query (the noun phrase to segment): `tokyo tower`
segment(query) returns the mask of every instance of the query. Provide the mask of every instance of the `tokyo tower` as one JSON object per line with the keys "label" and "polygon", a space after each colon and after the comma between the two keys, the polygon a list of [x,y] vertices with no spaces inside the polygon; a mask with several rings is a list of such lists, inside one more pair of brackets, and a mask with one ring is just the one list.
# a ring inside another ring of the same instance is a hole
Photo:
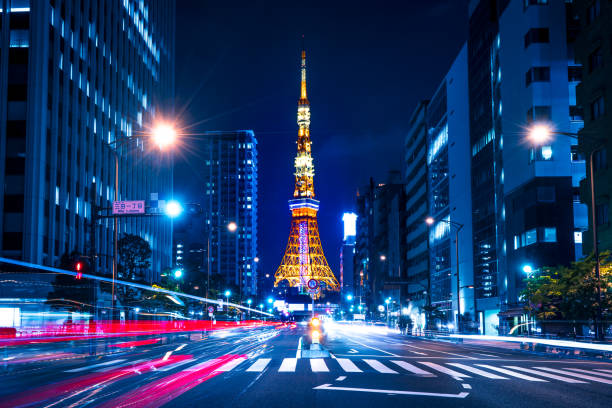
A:
{"label": "tokyo tower", "polygon": [[315,198],[313,179],[314,175],[314,167],[311,152],[311,143],[309,127],[310,123],[310,105],[307,98],[306,85],[306,55],[303,49],[301,56],[301,94],[298,103],[297,123],[299,127],[297,145],[297,154],[295,160],[295,189],[293,195],[293,199],[289,200],[289,208],[292,214],[292,218],[288,242],[282,261],[275,274],[275,286],[285,280],[293,287],[297,287],[304,291],[309,280],[314,278],[327,290],[339,290],[339,284],[330,268],[324,255],[318,230],[317,215],[319,203]]}

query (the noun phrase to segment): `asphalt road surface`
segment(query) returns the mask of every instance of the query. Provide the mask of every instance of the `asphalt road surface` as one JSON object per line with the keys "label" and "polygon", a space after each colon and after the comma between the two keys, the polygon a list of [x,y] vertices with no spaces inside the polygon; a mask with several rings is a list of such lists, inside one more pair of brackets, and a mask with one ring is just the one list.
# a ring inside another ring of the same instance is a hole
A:
{"label": "asphalt road surface", "polygon": [[300,351],[306,347],[302,339],[305,329],[299,326],[292,328],[263,328],[245,331],[221,331],[204,337],[176,336],[172,339],[130,342],[118,340],[109,346],[106,353],[94,357],[88,356],[77,343],[41,348],[38,358],[23,358],[12,349],[0,358],[0,407],[198,407],[255,407],[259,408],[322,407],[378,408],[397,407],[612,407],[612,363],[542,356],[498,348],[447,343],[340,326],[330,332],[324,344],[331,356],[324,358],[303,358]]}

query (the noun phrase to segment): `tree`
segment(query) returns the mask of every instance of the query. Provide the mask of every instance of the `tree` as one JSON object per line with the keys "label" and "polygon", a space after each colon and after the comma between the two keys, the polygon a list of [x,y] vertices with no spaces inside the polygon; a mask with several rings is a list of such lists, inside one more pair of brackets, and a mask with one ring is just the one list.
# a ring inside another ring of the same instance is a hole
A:
{"label": "tree", "polygon": [[144,281],[144,270],[150,269],[151,264],[150,260],[152,252],[150,245],[147,241],[137,235],[129,234],[124,234],[122,238],[118,242],[119,266],[121,271],[124,272],[126,277],[132,280]]}
{"label": "tree", "polygon": [[[600,307],[604,320],[611,318],[612,304],[612,260],[609,253],[603,253],[600,257],[600,276],[599,283],[594,274],[595,264],[593,256],[572,263],[570,267],[543,268],[526,279],[526,288],[522,291],[522,295],[526,301],[526,310],[533,316],[541,320],[564,320],[571,321],[575,327],[579,322],[593,322],[596,318]],[[601,285],[601,303],[597,290],[598,284]]]}

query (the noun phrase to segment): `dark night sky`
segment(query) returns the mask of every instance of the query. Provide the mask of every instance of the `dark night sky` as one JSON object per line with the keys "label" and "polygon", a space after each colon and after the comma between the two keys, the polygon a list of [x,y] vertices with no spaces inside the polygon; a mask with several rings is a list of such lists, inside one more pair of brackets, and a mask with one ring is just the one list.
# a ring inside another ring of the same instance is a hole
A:
{"label": "dark night sky", "polygon": [[[389,1],[373,2],[307,1],[305,7],[294,1],[271,2],[199,1],[177,0],[176,72],[176,91],[180,125],[195,133],[213,130],[253,129],[259,142],[259,240],[260,272],[273,274],[280,261],[287,242],[290,218],[287,202],[293,191],[293,164],[297,135],[296,113],[299,94],[299,57],[302,33],[307,47],[308,91],[312,114],[311,131],[315,169],[315,192],[321,203],[319,218],[321,238],[328,261],[334,272],[339,275],[339,250],[342,238],[341,213],[352,209],[357,188],[367,183],[370,176],[383,182],[389,169],[400,169],[403,137],[407,130],[409,118],[417,102],[431,96],[467,36],[467,0]],[[194,194],[200,183],[189,170],[199,165],[199,159],[187,140],[177,160],[175,195],[187,199]]]}

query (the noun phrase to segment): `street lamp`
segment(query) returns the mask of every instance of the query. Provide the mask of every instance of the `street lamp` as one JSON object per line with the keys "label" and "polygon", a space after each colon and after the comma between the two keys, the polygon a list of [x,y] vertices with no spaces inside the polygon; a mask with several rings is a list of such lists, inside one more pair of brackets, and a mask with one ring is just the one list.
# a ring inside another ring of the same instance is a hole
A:
{"label": "street lamp", "polygon": [[227,227],[228,231],[233,232],[235,232],[237,229],[237,225],[236,223],[232,221],[233,222],[228,223]]}
{"label": "street lamp", "polygon": [[[597,339],[603,337],[603,330],[600,330],[599,323],[602,318],[602,312],[601,308],[602,298],[601,292],[598,238],[595,197],[594,172],[593,156],[597,148],[604,144],[605,140],[586,135],[584,133],[580,136],[587,141],[594,142],[594,146],[590,149],[589,158],[589,172],[591,207],[591,224],[593,232],[593,249],[595,264],[595,273],[597,281],[598,305],[595,325],[596,335]],[[579,141],[578,133],[554,131],[550,126],[543,124],[535,124],[528,132],[527,137],[535,146],[539,146],[551,140],[554,135],[566,136]]]}
{"label": "street lamp", "polygon": [[386,307],[386,314],[387,328],[389,325],[389,310],[390,298],[386,298],[388,299],[385,299]]}
{"label": "street lamp", "polygon": [[533,273],[533,267],[531,265],[527,264],[525,265],[523,265],[522,269],[524,273],[526,273],[527,275],[531,275],[529,274]]}
{"label": "street lamp", "polygon": [[[459,331],[461,330],[460,323],[461,314],[460,291],[461,290],[459,268],[460,268],[459,257],[459,247],[458,243],[459,237],[459,233],[464,226],[465,225],[448,219],[440,219],[439,222],[443,222],[447,224],[451,227],[455,227],[455,241],[456,263],[456,276],[457,298],[457,313],[456,326]],[[430,226],[431,226],[435,223],[435,219],[433,217],[429,216],[425,219],[425,223]],[[474,321],[476,318],[476,294],[474,294]]]}
{"label": "street lamp", "polygon": [[386,255],[382,254],[384,255],[380,255],[380,260],[384,262],[385,260],[386,262],[387,257],[386,259]]}
{"label": "street lamp", "polygon": [[176,136],[176,132],[172,125],[165,123],[161,123],[156,126],[153,131],[153,138],[155,142],[161,150],[170,145],[174,143]]}
{"label": "street lamp", "polygon": [[[149,136],[158,146],[162,150],[175,142],[176,132],[171,124],[157,124],[150,133],[148,132]],[[115,165],[115,172],[113,202],[118,201],[119,181],[119,155],[116,150],[121,144],[128,143],[138,139],[125,137],[120,139],[116,139],[112,142],[106,144],[114,157]],[[115,290],[115,283],[117,271],[118,247],[118,218],[115,214],[114,218],[113,243],[112,283],[111,309],[114,311]],[[95,249],[95,243],[91,244]]]}
{"label": "street lamp", "polygon": [[165,212],[169,217],[174,218],[178,216],[183,212],[183,208],[179,202],[175,200],[170,200],[166,205]]}
{"label": "street lamp", "polygon": [[349,301],[349,302],[353,300],[353,295],[350,294],[346,296],[347,301]]}
{"label": "street lamp", "polygon": [[175,279],[180,279],[182,277],[183,273],[184,272],[180,269],[177,269],[174,271],[174,275]]}

